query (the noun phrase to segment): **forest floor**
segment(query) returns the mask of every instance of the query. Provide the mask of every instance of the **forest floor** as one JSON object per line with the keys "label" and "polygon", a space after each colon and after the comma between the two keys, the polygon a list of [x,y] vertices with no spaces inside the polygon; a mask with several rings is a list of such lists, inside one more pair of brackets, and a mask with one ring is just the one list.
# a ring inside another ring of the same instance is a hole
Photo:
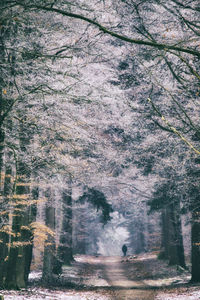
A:
{"label": "forest floor", "polygon": [[21,300],[29,299],[33,300],[45,299],[52,300],[108,300],[195,300],[200,299],[200,285],[193,285],[189,283],[190,279],[190,273],[180,268],[173,266],[168,266],[167,262],[162,260],[158,260],[155,253],[148,253],[138,256],[128,256],[124,258],[117,256],[108,257],[102,256],[79,256],[75,257],[75,262],[70,266],[63,267],[63,273],[59,278],[55,279],[55,284],[49,288],[42,286],[39,280],[41,276],[41,272],[32,272],[30,275],[30,284],[28,288],[17,291],[9,291],[1,290],[0,294],[4,295],[4,299]]}

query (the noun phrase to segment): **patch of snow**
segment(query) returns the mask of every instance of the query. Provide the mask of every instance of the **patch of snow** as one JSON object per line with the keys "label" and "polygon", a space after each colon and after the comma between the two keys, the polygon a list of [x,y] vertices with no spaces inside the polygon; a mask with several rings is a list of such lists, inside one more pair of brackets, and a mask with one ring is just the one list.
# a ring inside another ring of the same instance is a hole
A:
{"label": "patch of snow", "polygon": [[185,293],[182,293],[178,295],[174,293],[172,294],[161,294],[156,296],[155,300],[196,300],[200,299],[200,290],[198,291],[189,292]]}
{"label": "patch of snow", "polygon": [[161,279],[157,279],[151,280],[153,279],[147,280],[143,280],[144,283],[149,286],[168,286],[172,284],[174,284],[187,283],[191,278],[191,276],[189,275],[182,275],[181,277],[179,276],[167,278]]}
{"label": "patch of snow", "polygon": [[39,280],[42,276],[42,272],[36,271],[32,271],[29,275],[29,281],[35,280]]}
{"label": "patch of snow", "polygon": [[110,297],[107,296],[100,293],[94,292],[85,292],[65,291],[51,291],[39,289],[37,289],[37,293],[29,290],[29,292],[27,289],[26,293],[22,291],[10,291],[10,295],[4,293],[4,299],[7,300],[45,300],[43,299],[50,300],[100,300],[110,300]]}

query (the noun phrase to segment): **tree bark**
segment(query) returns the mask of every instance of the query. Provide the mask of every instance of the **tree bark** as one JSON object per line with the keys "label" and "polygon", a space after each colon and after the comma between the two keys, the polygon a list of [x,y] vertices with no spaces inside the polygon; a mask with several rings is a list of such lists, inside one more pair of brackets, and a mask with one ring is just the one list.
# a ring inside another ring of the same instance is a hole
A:
{"label": "tree bark", "polygon": [[179,265],[184,268],[185,268],[184,248],[183,245],[182,229],[181,224],[180,207],[180,203],[178,200],[176,203],[174,202],[169,205],[169,232],[170,236],[169,243],[169,264],[172,265]]}
{"label": "tree bark", "polygon": [[191,281],[194,282],[200,282],[200,212],[196,210],[195,209],[192,213],[192,222],[191,235],[192,251],[191,255],[192,267],[192,276]]}
{"label": "tree bark", "polygon": [[[48,236],[47,240],[45,242],[44,252],[43,263],[43,270],[42,279],[45,284],[51,284],[53,281],[53,274],[55,274],[58,266],[58,262],[56,256],[56,248],[55,237],[54,235],[49,233]],[[52,233],[55,232],[55,207],[53,206],[52,195],[52,191],[48,190],[47,189],[46,196],[48,199],[46,206],[45,219],[46,217],[46,226],[50,229],[51,229]]]}
{"label": "tree bark", "polygon": [[[2,192],[3,187],[1,186],[2,178],[3,159],[4,147],[4,132],[2,128],[2,117],[4,108],[3,89],[4,84],[4,80],[3,76],[0,75],[0,196],[3,196],[3,190]],[[3,286],[4,273],[5,267],[5,263],[6,265],[5,259],[7,255],[7,247],[5,246],[8,242],[8,235],[6,232],[2,231],[1,233],[0,231],[0,240],[2,241],[0,244],[0,286]],[[2,63],[5,59],[5,55],[4,42],[3,37],[2,28],[0,28],[0,60]],[[0,201],[0,207],[2,211],[6,208],[5,207],[4,201]],[[2,218],[0,218],[0,224],[1,230],[3,230],[2,225],[3,227],[4,222]]]}
{"label": "tree bark", "polygon": [[[27,283],[28,276],[27,272],[30,268],[30,255],[32,247],[32,241],[31,243],[32,236],[31,232],[28,226],[29,224],[29,211],[28,213],[29,208],[25,208],[24,205],[19,204],[15,206],[13,214],[14,214],[13,219],[12,229],[11,246],[9,253],[8,266],[6,280],[5,284],[7,288],[11,288],[16,289],[25,288]],[[29,189],[25,186],[19,186],[16,190],[16,195],[26,195]]]}
{"label": "tree bark", "polygon": [[7,224],[1,228],[4,231],[0,232],[0,241],[1,239],[0,248],[0,286],[4,287],[4,279],[6,275],[6,271],[8,254],[9,248],[8,249],[9,239],[9,230],[4,230],[5,226],[9,226],[9,211],[6,205],[8,203],[9,199],[7,198],[9,195],[11,191],[11,184],[12,168],[9,164],[6,168],[5,174],[4,187],[3,195],[4,197],[4,202],[2,205],[2,210],[6,210],[6,215],[4,215],[4,219],[2,220],[3,224]]}
{"label": "tree bark", "polygon": [[144,230],[144,226],[141,222],[141,220],[137,220],[139,221],[136,221],[135,227],[137,228],[136,235],[136,248],[135,253],[138,254],[144,252],[145,252],[145,243]]}
{"label": "tree bark", "polygon": [[13,198],[12,229],[10,248],[9,250],[7,268],[5,282],[5,287],[15,289],[25,288],[27,284],[31,261],[32,255],[32,245],[33,235],[31,230],[29,226],[35,217],[33,214],[32,208],[29,202],[31,197],[30,192],[30,167],[26,163],[24,158],[27,151],[27,147],[29,143],[30,138],[27,134],[25,129],[21,124],[20,131],[20,136],[19,134],[20,141],[21,155],[18,163],[17,174],[18,181],[17,181],[15,190],[15,194]]}
{"label": "tree bark", "polygon": [[168,259],[169,257],[169,213],[168,208],[163,208],[162,210],[161,219],[162,233],[161,248],[161,252],[159,256],[162,259]]}
{"label": "tree bark", "polygon": [[161,252],[159,256],[161,258],[170,260],[169,261],[169,265],[179,265],[185,268],[185,262],[183,242],[182,231],[180,211],[180,204],[177,200],[176,204],[175,202],[171,203],[162,210],[162,214],[161,218],[162,222],[162,235],[161,248],[162,246]]}
{"label": "tree bark", "polygon": [[62,263],[68,265],[74,260],[73,256],[72,241],[72,194],[71,189],[69,190],[64,190],[62,195],[63,207],[62,226],[59,247],[58,251],[58,255]]}

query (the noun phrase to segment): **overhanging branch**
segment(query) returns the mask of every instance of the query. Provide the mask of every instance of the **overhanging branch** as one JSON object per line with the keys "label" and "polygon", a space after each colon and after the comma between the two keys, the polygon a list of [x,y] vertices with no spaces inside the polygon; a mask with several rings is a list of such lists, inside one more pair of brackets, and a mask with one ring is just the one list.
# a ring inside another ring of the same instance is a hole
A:
{"label": "overhanging branch", "polygon": [[20,1],[16,1],[16,5],[22,6],[22,7],[44,11],[54,12],[68,17],[77,19],[82,20],[93,25],[99,29],[101,31],[106,34],[108,34],[111,36],[129,43],[148,46],[162,50],[172,50],[176,51],[190,54],[194,56],[200,57],[200,52],[194,49],[181,47],[160,43],[159,43],[152,41],[142,40],[138,39],[130,38],[124,35],[119,34],[108,29],[96,21],[82,15],[65,11],[63,10],[52,7],[47,7],[39,5],[27,5],[23,3]]}

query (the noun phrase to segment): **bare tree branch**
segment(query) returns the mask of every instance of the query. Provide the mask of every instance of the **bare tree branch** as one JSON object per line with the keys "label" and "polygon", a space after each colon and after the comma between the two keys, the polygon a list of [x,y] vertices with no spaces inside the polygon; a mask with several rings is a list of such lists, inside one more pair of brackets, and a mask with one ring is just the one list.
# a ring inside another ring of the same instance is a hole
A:
{"label": "bare tree branch", "polygon": [[54,12],[68,17],[77,19],[82,20],[91,24],[95,26],[101,31],[106,34],[108,34],[111,36],[132,44],[144,45],[162,50],[172,50],[176,51],[190,54],[194,56],[200,57],[200,52],[194,49],[190,48],[179,47],[177,46],[161,43],[159,43],[152,41],[143,40],[131,38],[124,35],[119,34],[110,30],[102,25],[96,21],[82,15],[74,13],[51,7],[47,7],[39,5],[27,5],[23,3],[21,2],[23,1],[16,1],[16,4],[25,8],[34,9],[45,11]]}

